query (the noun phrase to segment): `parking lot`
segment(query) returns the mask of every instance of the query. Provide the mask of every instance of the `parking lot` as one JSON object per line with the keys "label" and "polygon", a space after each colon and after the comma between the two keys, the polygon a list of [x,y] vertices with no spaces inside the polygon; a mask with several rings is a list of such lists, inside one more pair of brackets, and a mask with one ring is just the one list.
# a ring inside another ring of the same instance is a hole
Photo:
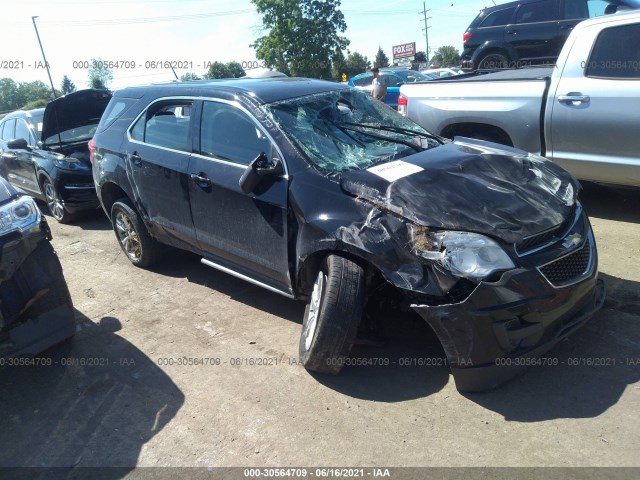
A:
{"label": "parking lot", "polygon": [[535,367],[508,385],[486,394],[459,394],[445,366],[418,366],[420,358],[438,359],[444,355],[435,337],[416,316],[385,311],[383,321],[387,342],[383,347],[357,346],[354,355],[390,359],[389,367],[348,366],[336,377],[313,375],[297,364],[298,343],[304,306],[202,265],[197,256],[171,249],[162,263],[148,271],[133,267],[119,248],[107,219],[100,212],[73,225],[61,225],[50,218],[54,245],[60,257],[75,306],[78,330],[74,339],[44,353],[52,365],[2,368],[0,372],[2,417],[0,466],[339,466],[639,466],[640,418],[640,199],[638,193],[589,185],[582,196],[597,236],[601,276],[606,280],[608,297],[604,308],[588,325],[545,355],[559,360],[557,366]]}

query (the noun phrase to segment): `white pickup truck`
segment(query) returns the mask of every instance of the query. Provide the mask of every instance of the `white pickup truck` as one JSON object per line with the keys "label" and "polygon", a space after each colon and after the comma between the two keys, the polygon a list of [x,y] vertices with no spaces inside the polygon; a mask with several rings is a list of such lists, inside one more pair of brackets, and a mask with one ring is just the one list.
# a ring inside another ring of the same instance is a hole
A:
{"label": "white pickup truck", "polygon": [[493,141],[543,155],[567,169],[580,179],[616,185],[640,187],[640,14],[638,10],[589,19],[577,25],[569,36],[554,67],[536,67],[485,74],[471,74],[447,80],[406,84],[401,87],[398,111],[434,133],[447,137],[464,136]]}

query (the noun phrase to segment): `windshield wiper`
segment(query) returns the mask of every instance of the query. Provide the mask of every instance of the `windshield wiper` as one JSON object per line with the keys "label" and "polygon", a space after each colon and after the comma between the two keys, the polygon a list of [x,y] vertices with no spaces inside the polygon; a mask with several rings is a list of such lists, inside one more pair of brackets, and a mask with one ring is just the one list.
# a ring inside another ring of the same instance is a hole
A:
{"label": "windshield wiper", "polygon": [[[407,146],[417,151],[417,152],[421,152],[425,150],[424,148],[413,143],[409,141],[401,140],[399,139],[376,134],[356,128],[345,127],[344,125],[347,124],[352,125],[349,123],[344,123],[342,124],[333,124],[338,128],[342,130],[352,131],[358,133],[366,135],[376,139],[394,143],[402,144]],[[361,125],[355,124],[354,125],[362,127]]]}
{"label": "windshield wiper", "polygon": [[378,124],[355,123],[351,122],[345,122],[342,124],[366,128],[377,129],[385,131],[395,132],[410,135],[414,135],[435,140],[441,144],[445,144],[444,143],[441,137],[425,132],[421,132],[405,128]]}

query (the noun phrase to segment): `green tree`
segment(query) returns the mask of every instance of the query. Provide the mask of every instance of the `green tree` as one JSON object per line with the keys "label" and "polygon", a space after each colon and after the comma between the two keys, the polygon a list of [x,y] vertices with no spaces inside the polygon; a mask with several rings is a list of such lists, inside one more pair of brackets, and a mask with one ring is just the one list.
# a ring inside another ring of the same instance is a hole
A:
{"label": "green tree", "polygon": [[379,47],[374,62],[374,67],[382,68],[384,67],[388,67],[389,65],[389,59],[384,52],[381,47]]}
{"label": "green tree", "polygon": [[331,78],[331,60],[336,48],[345,49],[349,42],[345,37],[338,35],[346,30],[344,16],[339,9],[340,0],[252,0],[258,11],[262,15],[263,27],[269,30],[268,34],[257,39],[251,46],[256,49],[256,57],[261,60],[270,68],[274,68],[288,75],[321,78]]}
{"label": "green tree", "polygon": [[221,62],[215,61],[210,64],[207,72],[203,78],[210,79],[238,78],[244,76],[245,76],[245,71],[237,61],[229,62],[225,64]]}
{"label": "green tree", "polygon": [[41,81],[34,81],[32,82],[19,82],[17,92],[18,98],[18,102],[20,106],[27,104],[27,103],[42,99],[48,101],[53,99],[51,88]]}
{"label": "green tree", "polygon": [[415,53],[414,62],[417,63],[426,63],[427,61],[426,53],[423,51],[419,51]]}
{"label": "green tree", "polygon": [[443,46],[437,49],[431,60],[433,64],[435,64],[441,67],[455,66],[460,63],[460,56],[458,51],[455,47],[451,46]]}
{"label": "green tree", "polygon": [[362,55],[357,52],[352,52],[348,54],[346,61],[345,72],[349,78],[359,74],[371,69],[371,64],[367,57]]}
{"label": "green tree", "polygon": [[199,80],[201,79],[198,75],[193,72],[188,72],[184,74],[180,77],[181,82],[182,81],[186,81]]}
{"label": "green tree", "polygon": [[340,47],[336,47],[335,51],[332,58],[332,77],[337,80],[342,80],[342,74],[347,72],[345,71],[346,65],[346,60],[343,53],[342,49]]}
{"label": "green tree", "polygon": [[107,89],[109,84],[113,79],[113,72],[102,59],[98,58],[90,59],[90,65],[88,71],[89,82],[90,88],[101,89]]}
{"label": "green tree", "polygon": [[34,101],[29,102],[22,107],[22,110],[33,110],[33,109],[45,107],[48,102],[43,99],[39,99]]}
{"label": "green tree", "polygon": [[61,86],[61,91],[62,95],[66,95],[68,94],[76,91],[76,87],[74,83],[71,81],[67,75],[64,75],[63,78]]}
{"label": "green tree", "polygon": [[246,74],[245,70],[242,68],[241,64],[235,61],[234,61],[226,63],[226,67],[230,75],[230,78],[239,78],[245,76]]}
{"label": "green tree", "polygon": [[18,109],[22,104],[18,96],[18,85],[13,79],[7,78],[2,78],[0,81],[0,112],[6,112]]}

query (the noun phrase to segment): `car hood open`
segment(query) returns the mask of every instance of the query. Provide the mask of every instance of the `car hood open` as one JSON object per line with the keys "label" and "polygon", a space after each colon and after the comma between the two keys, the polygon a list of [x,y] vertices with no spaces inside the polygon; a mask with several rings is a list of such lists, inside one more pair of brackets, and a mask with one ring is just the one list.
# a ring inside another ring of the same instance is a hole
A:
{"label": "car hood open", "polygon": [[56,99],[48,103],[45,108],[42,127],[41,138],[44,143],[56,143],[58,134],[65,131],[93,123],[98,123],[111,98],[111,93],[107,90],[86,89],[75,92]]}
{"label": "car hood open", "polygon": [[570,213],[576,201],[579,185],[572,175],[551,162],[521,151],[486,142],[457,137],[456,141],[366,170],[341,173],[341,187],[345,192],[418,224],[434,228],[482,233],[511,243],[561,224]]}

